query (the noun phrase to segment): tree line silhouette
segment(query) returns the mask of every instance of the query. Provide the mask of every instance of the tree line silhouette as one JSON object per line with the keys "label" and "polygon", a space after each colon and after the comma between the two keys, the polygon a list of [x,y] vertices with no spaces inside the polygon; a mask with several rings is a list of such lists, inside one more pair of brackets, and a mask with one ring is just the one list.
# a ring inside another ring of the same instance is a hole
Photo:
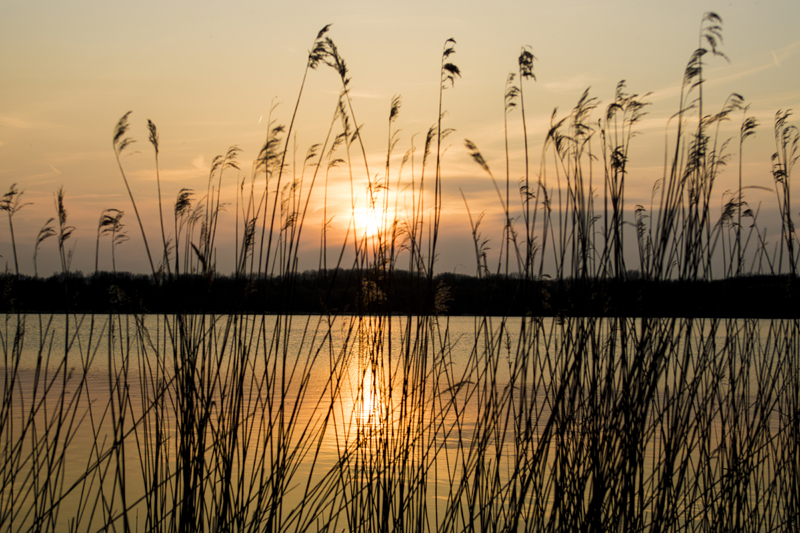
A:
{"label": "tree line silhouette", "polygon": [[614,316],[647,317],[789,318],[800,317],[796,296],[798,283],[789,276],[750,276],[708,281],[648,281],[633,272],[625,279],[599,279],[525,280],[513,275],[487,275],[480,277],[444,272],[431,278],[400,270],[388,272],[334,269],[275,276],[255,276],[251,277],[187,275],[164,277],[158,280],[148,275],[102,272],[87,275],[77,272],[42,278],[7,273],[0,276],[4,293],[0,306],[1,312],[46,313],[235,313],[263,314],[286,313],[311,314],[325,313],[340,314],[370,313],[520,316]]}

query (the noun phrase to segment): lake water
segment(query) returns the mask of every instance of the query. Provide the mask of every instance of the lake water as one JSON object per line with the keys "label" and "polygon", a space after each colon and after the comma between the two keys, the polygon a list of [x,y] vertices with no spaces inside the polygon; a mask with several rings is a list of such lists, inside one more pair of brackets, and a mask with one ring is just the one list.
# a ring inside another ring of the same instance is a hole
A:
{"label": "lake water", "polygon": [[798,321],[549,318],[245,316],[4,316],[0,334],[5,366],[1,425],[3,453],[0,529],[96,530],[105,525],[134,530],[245,529],[249,523],[270,530],[463,530],[575,528],[588,522],[649,530],[656,522],[668,529],[692,529],[705,523],[764,530],[792,515],[798,495]]}

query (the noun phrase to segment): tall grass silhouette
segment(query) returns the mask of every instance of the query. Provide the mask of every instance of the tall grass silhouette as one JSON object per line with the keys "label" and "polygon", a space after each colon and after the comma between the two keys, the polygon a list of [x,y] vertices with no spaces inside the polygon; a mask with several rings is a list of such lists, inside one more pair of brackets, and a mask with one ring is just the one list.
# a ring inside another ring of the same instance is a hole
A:
{"label": "tall grass silhouette", "polygon": [[[446,93],[462,73],[453,61],[456,42],[448,38],[442,49],[437,115],[426,135],[420,164],[414,145],[401,158],[409,187],[394,186],[390,175],[401,98],[392,98],[388,116],[386,166],[373,176],[355,115],[348,69],[326,26],[314,40],[288,127],[269,119],[265,142],[248,178],[236,182],[235,301],[242,300],[258,279],[279,278],[278,315],[214,314],[5,315],[0,334],[5,369],[0,408],[0,528],[6,530],[123,531],[763,531],[800,529],[800,365],[798,320],[639,318],[615,314],[615,294],[603,294],[608,316],[475,316],[470,322],[448,318],[449,288],[434,277],[442,214]],[[523,176],[513,194],[506,122],[505,177],[495,175],[475,142],[465,141],[469,154],[495,184],[504,219],[498,266],[490,265],[479,216],[471,217],[477,275],[517,273],[518,298],[548,302],[548,276],[559,285],[590,289],[607,280],[625,281],[634,269],[653,282],[734,277],[750,272],[797,273],[798,253],[792,215],[790,174],[797,157],[798,134],[785,110],[776,115],[772,172],[782,227],[776,255],[770,253],[740,184],[714,217],[714,181],[729,158],[729,141],[720,136],[719,124],[742,115],[738,144],[740,170],[744,143],[757,129],[741,96],[734,94],[713,114],[703,92],[706,57],[721,55],[722,20],[711,12],[702,21],[699,44],[685,69],[678,112],[669,121],[663,176],[653,187],[652,206],[626,207],[625,181],[636,128],[646,111],[647,97],[627,93],[623,81],[597,121],[599,102],[586,91],[566,117],[553,113],[538,172],[531,170],[525,96],[534,77],[534,54],[523,47],[505,89],[505,114],[520,110],[524,151]],[[148,120],[158,191],[161,252],[151,248],[121,157],[131,144],[128,112],[113,129],[113,149],[147,253],[153,284],[162,288],[188,274],[209,284],[215,274],[222,189],[239,165],[236,145],[213,160],[205,192],[182,189],[171,206],[162,205],[157,126]],[[350,307],[311,317],[293,314],[299,248],[311,195],[327,195],[331,169],[344,166],[353,192],[348,236],[337,255],[328,257],[330,212],[325,211],[319,238],[322,291],[330,297],[333,277],[346,276],[359,295]],[[309,72],[327,66],[339,74],[341,90],[327,133],[290,172],[287,159]],[[55,215],[38,234],[34,256],[49,237],[56,236],[64,277],[70,270],[66,197],[59,189]],[[420,313],[397,315],[391,309],[401,257],[424,295]],[[121,210],[107,209],[97,223],[96,258],[102,236],[110,236],[111,254],[121,241]],[[368,206],[378,214],[377,230],[370,235],[355,228],[356,190],[367,190]],[[23,205],[15,185],[0,203],[11,219]],[[631,243],[637,248],[638,265],[626,264]],[[342,263],[352,247],[353,265]],[[350,159],[353,147],[364,161]]]}

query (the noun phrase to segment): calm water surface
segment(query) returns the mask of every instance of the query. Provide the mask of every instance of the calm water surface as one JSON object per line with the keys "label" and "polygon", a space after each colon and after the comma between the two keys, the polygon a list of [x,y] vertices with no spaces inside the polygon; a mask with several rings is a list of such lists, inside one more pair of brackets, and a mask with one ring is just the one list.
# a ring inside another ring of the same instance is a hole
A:
{"label": "calm water surface", "polygon": [[[680,452],[691,458],[714,452],[730,439],[732,413],[749,419],[732,430],[751,431],[760,423],[770,435],[781,433],[781,395],[761,392],[787,383],[785,354],[796,353],[796,324],[771,321],[698,321],[662,320],[643,328],[642,320],[572,319],[372,317],[216,317],[5,315],[1,326],[4,363],[2,436],[5,453],[2,528],[30,528],[42,490],[52,493],[41,506],[58,509],[47,529],[88,529],[113,519],[127,506],[136,529],[143,529],[148,514],[168,513],[172,504],[162,498],[160,510],[153,510],[155,493],[168,496],[181,488],[176,474],[183,433],[204,428],[192,441],[202,451],[203,492],[209,510],[221,504],[214,499],[219,487],[233,479],[243,481],[231,490],[241,498],[278,469],[286,468],[280,519],[290,528],[299,527],[316,512],[318,521],[349,505],[392,507],[378,501],[363,487],[391,487],[392,494],[403,494],[413,485],[429,515],[446,516],[454,501],[472,497],[456,490],[483,469],[494,474],[498,492],[519,482],[521,463],[545,460],[540,476],[556,476],[559,449],[583,458],[587,436],[618,430],[639,432],[639,467],[655,485],[670,428],[690,428]],[[647,418],[631,430],[597,419],[631,388],[651,390],[632,379],[657,374]],[[688,427],[678,423],[683,415],[696,417]],[[636,368],[663,361],[649,373]],[[326,493],[339,503],[319,504]],[[543,506],[550,507],[554,496],[547,492]]]}

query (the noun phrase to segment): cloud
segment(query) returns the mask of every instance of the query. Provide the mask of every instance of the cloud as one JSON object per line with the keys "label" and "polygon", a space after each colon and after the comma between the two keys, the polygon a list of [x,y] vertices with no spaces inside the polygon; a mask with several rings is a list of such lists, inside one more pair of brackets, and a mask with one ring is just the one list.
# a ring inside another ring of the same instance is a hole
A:
{"label": "cloud", "polygon": [[49,154],[48,159],[60,166],[65,165],[74,165],[84,163],[99,163],[108,160],[108,151],[104,150],[76,150],[72,151],[57,151]]}
{"label": "cloud", "polygon": [[19,129],[29,129],[33,127],[32,123],[19,118],[6,115],[0,115],[0,126],[2,126]]}
{"label": "cloud", "polygon": [[781,67],[781,63],[787,59],[795,54],[800,47],[800,41],[796,41],[777,50],[771,50],[775,66]]}
{"label": "cloud", "polygon": [[545,89],[556,92],[561,92],[582,91],[592,85],[592,81],[597,81],[588,75],[584,74],[578,74],[580,75],[575,75],[560,81],[550,82],[544,84]]}
{"label": "cloud", "polygon": [[0,128],[4,127],[21,130],[32,130],[59,129],[64,128],[64,125],[59,123],[40,120],[22,115],[12,115],[0,114]]}
{"label": "cloud", "polygon": [[200,171],[206,172],[209,170],[209,166],[205,159],[204,155],[200,154],[191,161],[192,166],[196,169]]}
{"label": "cloud", "polygon": [[51,164],[46,164],[50,169],[49,171],[45,171],[30,175],[26,176],[25,179],[26,183],[36,182],[42,184],[52,183],[56,178],[60,177],[63,173],[58,169]]}
{"label": "cloud", "polygon": [[353,91],[350,93],[353,98],[374,99],[385,99],[388,97],[384,94],[376,93],[372,93],[364,91]]}
{"label": "cloud", "polygon": [[[192,166],[179,168],[167,169],[162,168],[158,174],[162,183],[177,183],[192,188],[202,183],[202,177],[208,173],[208,169],[201,168],[195,165],[193,160]],[[144,169],[128,173],[129,177],[139,182],[156,182],[156,173],[151,169]]]}
{"label": "cloud", "polygon": [[88,193],[86,194],[80,194],[70,195],[70,200],[85,200],[108,199],[117,199],[124,196],[120,193],[100,194],[92,193]]}
{"label": "cloud", "polygon": [[[761,60],[761,64],[748,68],[742,69],[734,65],[728,65],[712,68],[707,68],[707,74],[704,81],[706,86],[710,87],[730,85],[732,82],[754,77],[767,70],[774,68],[781,68],[784,62],[800,50],[800,41],[796,41],[779,49],[770,51],[771,56],[769,60]],[[681,85],[673,85],[652,91],[649,100],[655,102],[680,94]],[[732,71],[732,74],[723,74]]]}

